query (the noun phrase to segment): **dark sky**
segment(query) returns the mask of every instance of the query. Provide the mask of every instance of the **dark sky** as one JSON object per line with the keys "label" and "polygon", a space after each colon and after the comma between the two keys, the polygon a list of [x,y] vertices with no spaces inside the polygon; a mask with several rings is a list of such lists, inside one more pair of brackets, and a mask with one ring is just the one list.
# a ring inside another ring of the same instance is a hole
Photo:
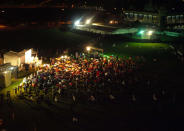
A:
{"label": "dark sky", "polygon": [[168,8],[176,7],[177,8],[184,8],[184,5],[183,7],[181,6],[183,2],[181,1],[183,0],[0,0],[0,4],[11,4],[9,5],[16,4],[23,4],[21,3],[28,4],[39,4],[40,2],[47,1],[53,1],[50,3],[61,3],[65,1],[66,2],[72,3],[73,1],[75,4],[84,3],[86,1],[88,5],[96,6],[94,5],[100,6],[100,5],[105,7],[108,8],[115,8],[113,7],[120,8],[126,8],[141,9],[145,7],[145,5],[149,5],[151,2],[152,7],[165,6]]}

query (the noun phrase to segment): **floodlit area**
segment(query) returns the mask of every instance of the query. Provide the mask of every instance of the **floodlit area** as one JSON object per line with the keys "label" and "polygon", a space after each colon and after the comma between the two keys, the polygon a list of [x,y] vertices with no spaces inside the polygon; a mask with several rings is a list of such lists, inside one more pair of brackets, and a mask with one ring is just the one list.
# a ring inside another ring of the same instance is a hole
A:
{"label": "floodlit area", "polygon": [[[62,24],[60,28],[42,27],[34,27],[11,30],[3,30],[0,32],[2,47],[10,50],[1,50],[2,57],[0,57],[0,82],[0,130],[5,131],[17,130],[24,131],[28,130],[33,131],[48,131],[71,130],[90,131],[99,130],[103,131],[114,130],[125,130],[129,131],[138,130],[146,130],[152,131],[161,129],[164,131],[167,124],[168,126],[168,116],[173,113],[172,117],[181,116],[182,110],[178,114],[177,103],[183,100],[181,92],[183,84],[183,77],[184,71],[183,67],[184,61],[183,39],[183,34],[166,30],[160,31],[159,28],[148,26],[143,27],[135,26],[120,26],[118,19],[111,18],[105,22],[96,22],[93,15],[83,15],[79,14],[72,18],[71,25]],[[61,8],[60,13],[66,10]],[[50,25],[55,24],[50,21]],[[155,128],[158,123],[159,127]]]}
{"label": "floodlit area", "polygon": [[161,131],[183,131],[183,127],[184,109],[183,105],[184,95],[184,5],[184,0],[108,0],[0,0],[0,131]]}
{"label": "floodlit area", "polygon": [[[175,38],[180,37],[184,37],[183,33],[174,32],[166,30],[161,31],[156,27],[148,26],[143,28],[138,26],[136,27],[123,27],[112,24],[114,21],[112,20],[108,23],[110,24],[104,23],[97,23],[93,21],[93,18],[87,18],[85,19],[79,19],[75,21],[74,20],[74,25],[73,29],[89,32],[98,34],[115,35],[132,35],[129,37],[134,39],[151,40],[156,40],[160,39],[160,37],[164,36],[166,40],[168,38],[166,37],[171,37]],[[163,37],[162,39],[164,39]]]}
{"label": "floodlit area", "polygon": [[[35,71],[12,81],[11,85],[4,89],[0,90],[0,94],[3,94],[5,99],[0,109],[3,114],[2,121],[7,123],[6,129],[28,129],[26,128],[41,130],[51,130],[64,129],[73,130],[80,129],[87,130],[100,129],[107,130],[116,126],[116,130],[121,127],[117,124],[122,117],[126,120],[130,117],[140,121],[140,117],[133,115],[132,117],[132,112],[140,113],[139,108],[141,108],[141,113],[151,114],[151,118],[157,119],[159,116],[152,116],[153,110],[158,108],[157,102],[161,101],[165,104],[162,108],[167,109],[173,107],[173,105],[164,100],[167,95],[162,93],[170,92],[171,97],[175,95],[176,84],[183,80],[175,74],[183,74],[182,63],[175,55],[175,47],[167,43],[132,41],[125,40],[121,36],[118,40],[116,37],[103,36],[77,32],[65,32],[55,29],[51,31],[50,29],[43,32],[43,39],[39,40],[44,44],[41,46],[45,47],[45,42],[49,43],[48,49],[43,54],[43,56],[50,53],[50,48],[55,46],[54,52],[52,57],[43,57],[43,63],[39,65],[39,68]],[[28,50],[24,53],[26,63],[34,63],[33,59],[32,50]],[[148,30],[140,31],[136,29],[132,30],[140,34],[150,36],[155,34],[155,30]],[[31,39],[35,40],[41,31],[34,31]],[[25,31],[25,34],[21,32],[16,33],[24,34],[25,38],[29,39],[30,32]],[[12,70],[12,67],[2,74],[10,79],[8,71]],[[107,123],[112,122],[112,119],[115,124],[111,124],[107,127]],[[132,130],[132,120],[128,126]],[[29,71],[24,72],[18,72],[24,74],[29,73]],[[177,78],[177,81],[169,81],[175,78]],[[161,121],[166,120],[160,116]],[[160,83],[166,85],[160,87]],[[115,115],[119,119],[113,119]],[[60,122],[67,127],[61,126]],[[163,95],[164,99],[158,96]],[[62,50],[58,50],[65,46]],[[10,115],[13,117],[5,117]],[[47,59],[47,64],[44,60]],[[157,110],[153,112],[158,113]],[[34,42],[37,43],[38,39]],[[142,103],[140,106],[138,103]]]}

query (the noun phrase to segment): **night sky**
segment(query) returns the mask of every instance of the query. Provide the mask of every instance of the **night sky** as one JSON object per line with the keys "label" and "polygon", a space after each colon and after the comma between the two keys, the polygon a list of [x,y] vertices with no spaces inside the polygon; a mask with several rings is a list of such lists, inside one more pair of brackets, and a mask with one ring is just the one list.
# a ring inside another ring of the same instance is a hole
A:
{"label": "night sky", "polygon": [[27,3],[39,3],[44,1],[57,2],[61,3],[63,2],[67,2],[71,3],[69,2],[80,3],[87,2],[87,3],[96,5],[101,4],[105,4],[112,3],[112,5],[113,7],[113,4],[123,6],[123,5],[126,6],[128,4],[139,5],[143,5],[150,2],[151,1],[152,1],[153,4],[167,5],[174,4],[174,5],[179,3],[183,1],[183,0],[1,0],[0,3],[0,4],[4,4],[4,3],[8,4],[12,4]]}
{"label": "night sky", "polygon": [[144,10],[146,9],[157,10],[161,7],[163,7],[169,10],[173,10],[172,9],[180,11],[184,11],[184,0],[0,0],[0,6],[3,5],[19,5],[23,6],[30,5],[38,5],[41,3],[46,3],[45,5],[47,6],[52,5],[58,5],[63,3],[68,5],[72,5],[73,4],[76,6],[86,5],[87,6],[100,6],[106,9],[111,9],[116,8],[117,10],[121,10],[122,8],[126,9],[137,10]]}

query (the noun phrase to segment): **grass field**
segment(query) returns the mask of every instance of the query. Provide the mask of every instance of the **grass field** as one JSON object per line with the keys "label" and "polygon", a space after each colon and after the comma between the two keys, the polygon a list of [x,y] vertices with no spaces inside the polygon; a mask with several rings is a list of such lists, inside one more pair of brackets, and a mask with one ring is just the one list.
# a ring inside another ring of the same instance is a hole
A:
{"label": "grass field", "polygon": [[[150,73],[151,72],[162,73],[166,75],[169,72],[176,73],[181,71],[181,65],[177,63],[176,55],[175,57],[169,44],[163,43],[141,43],[132,41],[128,42],[122,38],[115,39],[107,38],[103,38],[99,40],[95,40],[97,36],[89,35],[88,33],[84,33],[67,31],[63,31],[59,29],[56,28],[52,29],[26,29],[18,30],[4,31],[0,31],[1,38],[1,42],[5,44],[1,46],[5,48],[9,47],[18,49],[31,48],[41,48],[40,52],[42,56],[53,56],[56,52],[57,49],[63,50],[66,49],[75,50],[79,50],[84,51],[86,45],[91,44],[96,47],[103,48],[105,54],[110,55],[116,55],[120,57],[139,56],[144,56],[147,62],[144,68],[146,72]],[[153,59],[157,59],[157,62],[154,62]],[[113,45],[114,44],[117,46],[113,47]],[[42,49],[46,49],[43,51],[42,53]]]}
{"label": "grass field", "polygon": [[[48,131],[52,130],[55,131],[59,129],[64,131],[75,130],[84,131],[89,130],[118,130],[120,128],[126,131],[132,131],[140,129],[146,130],[146,131],[151,129],[154,130],[155,126],[155,122],[160,124],[162,127],[167,126],[168,128],[167,118],[168,116],[160,113],[155,115],[152,107],[148,105],[144,105],[134,106],[130,103],[125,103],[121,105],[117,104],[96,105],[90,104],[77,104],[75,108],[75,112],[79,115],[80,119],[80,124],[73,124],[72,122],[71,99],[65,99],[65,97],[61,103],[53,103],[49,105],[44,102],[38,104],[32,101],[15,98],[12,105],[5,104],[4,106],[0,108],[0,113],[2,113],[4,117],[5,122],[9,122],[7,126],[9,130],[26,130],[37,131],[41,130]],[[144,56],[146,60],[145,64],[141,72],[152,76],[156,74],[159,81],[166,80],[168,85],[173,82],[175,84],[182,82],[183,76],[183,65],[177,62],[176,58],[173,54],[171,49],[169,45],[164,43],[149,43],[127,42],[120,40],[115,41],[113,40],[101,40],[103,41],[98,41],[93,45],[98,47],[101,42],[104,45],[100,47],[104,49],[104,53],[108,55],[117,55],[121,57],[126,56]],[[72,32],[63,32],[57,29],[50,30],[31,30],[11,32],[4,34],[1,32],[3,40],[6,44],[16,41],[16,44],[23,46],[25,43],[27,47],[31,46],[55,49],[57,48],[76,48],[80,46],[82,47],[95,38],[84,34],[80,34]],[[19,85],[22,79],[18,79],[9,87],[1,91],[6,94],[6,91],[10,90]],[[15,115],[15,120],[13,120],[11,116],[14,111]],[[8,34],[13,38],[7,40]],[[115,42],[116,47],[112,47]],[[153,59],[157,59],[157,62],[153,61]],[[40,45],[36,45],[37,43],[41,43]],[[171,106],[168,104],[169,110]],[[161,128],[157,125],[160,130]],[[129,97],[126,99],[130,99]]]}
{"label": "grass field", "polygon": [[[169,44],[161,43],[147,43],[129,42],[114,42],[115,43],[116,43],[116,47],[113,47],[113,42],[110,42],[108,43],[107,41],[108,45],[107,47],[106,45],[102,48],[105,48],[105,51],[104,51],[106,55],[112,55],[122,57],[126,57],[128,58],[130,56],[134,58],[136,57],[134,56],[142,56],[146,59],[145,64],[143,68],[143,72],[148,75],[157,75],[160,79],[161,80],[165,80],[169,82],[177,83],[181,85],[182,85],[183,73],[184,73],[183,64],[177,60],[177,58],[174,54],[174,52],[170,45]],[[153,60],[156,59],[156,61]]]}
{"label": "grass field", "polygon": [[121,43],[116,46],[106,50],[107,54],[111,53],[112,54],[120,56],[146,56],[146,57],[150,56],[155,57],[153,56],[158,55],[158,53],[166,51],[170,48],[169,45],[162,43],[145,43],[129,42],[123,42],[125,43]]}
{"label": "grass field", "polygon": [[4,94],[5,96],[7,92],[8,91],[12,91],[10,92],[12,97],[14,97],[15,93],[14,95],[14,89],[18,87],[22,81],[24,79],[19,78],[21,79],[14,79],[12,80],[12,84],[8,87],[1,90],[0,93]]}
{"label": "grass field", "polygon": [[[147,43],[133,42],[135,41],[128,42],[122,38],[114,39],[108,38],[104,38],[97,40],[97,36],[89,35],[88,33],[84,33],[67,31],[63,31],[59,29],[55,28],[53,29],[28,29],[16,30],[4,31],[0,31],[1,39],[2,44],[3,42],[2,48],[5,48],[9,47],[18,49],[31,48],[40,48],[41,56],[53,56],[56,52],[57,49],[63,50],[66,49],[75,50],[79,50],[84,51],[86,45],[91,44],[96,47],[103,48],[105,54],[110,55],[116,55],[120,57],[139,56],[144,56],[147,62],[144,68],[146,72],[151,73],[149,72],[162,73],[166,75],[170,72],[177,74],[181,72],[182,65],[177,62],[177,58],[173,54],[173,52],[169,44],[163,43]],[[153,59],[158,59],[155,63]],[[117,46],[113,47],[113,45],[114,44]],[[43,52],[42,49],[46,49]]]}
{"label": "grass field", "polygon": [[2,47],[0,48],[16,49],[18,50],[26,48],[45,49],[51,50],[62,49],[77,47],[81,44],[86,42],[91,39],[89,36],[83,36],[79,34],[68,31],[62,31],[59,29],[55,28],[53,29],[28,29],[14,30],[4,31],[0,31]]}

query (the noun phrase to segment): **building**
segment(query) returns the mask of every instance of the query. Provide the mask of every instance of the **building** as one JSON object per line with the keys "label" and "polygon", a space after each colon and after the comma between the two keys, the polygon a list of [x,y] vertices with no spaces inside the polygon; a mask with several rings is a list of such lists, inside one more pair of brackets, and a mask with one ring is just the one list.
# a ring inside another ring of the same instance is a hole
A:
{"label": "building", "polygon": [[138,11],[124,11],[125,16],[125,20],[128,21],[139,21],[141,23],[154,24],[159,26],[162,25],[162,20],[166,26],[173,25],[182,25],[180,26],[184,25],[184,12],[182,13],[168,13],[162,16],[159,12],[154,12]]}
{"label": "building", "polygon": [[37,51],[36,53],[33,49],[29,49],[27,50],[23,50],[19,52],[10,51],[4,54],[4,64],[9,63],[13,66],[17,66],[20,67],[24,64],[30,64],[38,66],[38,65],[42,63],[42,61],[38,59],[37,55]]}
{"label": "building", "polygon": [[149,23],[159,25],[159,17],[158,13],[154,12],[137,11],[124,11],[125,16],[125,20],[128,21],[139,21],[141,23]]}
{"label": "building", "polygon": [[11,65],[20,67],[22,63],[23,65],[25,60],[25,55],[24,54],[12,51],[10,51],[4,54],[4,63],[7,64],[5,63],[10,63]]}
{"label": "building", "polygon": [[[184,29],[184,11],[182,6],[184,6],[184,2],[179,1],[181,2],[178,3],[173,1],[170,1],[170,3],[166,4],[165,3],[159,4],[156,6],[154,6],[154,2],[153,0],[149,0],[148,4],[146,4],[144,8],[140,11],[131,9],[127,10],[124,10],[124,17],[125,21],[139,21],[140,23],[147,24],[151,24],[156,25],[163,28],[172,28],[172,29],[176,27],[176,26],[180,28],[180,29]],[[182,9],[177,9],[177,7],[180,8]],[[181,3],[180,4],[180,5],[177,4]]]}

